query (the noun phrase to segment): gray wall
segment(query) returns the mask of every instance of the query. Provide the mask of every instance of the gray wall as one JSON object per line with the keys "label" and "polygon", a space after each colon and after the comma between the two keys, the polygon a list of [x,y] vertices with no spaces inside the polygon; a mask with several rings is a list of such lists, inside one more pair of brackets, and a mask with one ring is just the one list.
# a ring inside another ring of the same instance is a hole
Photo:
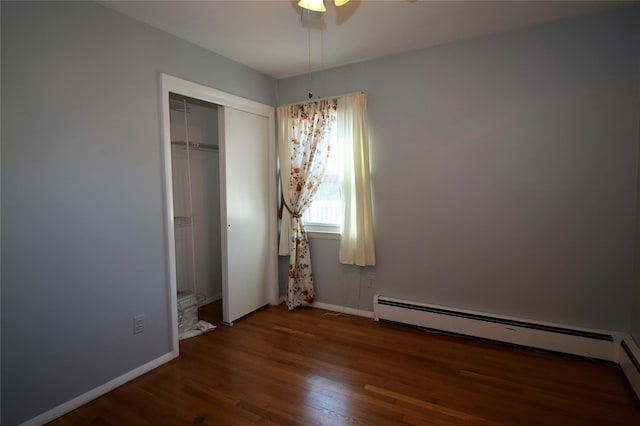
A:
{"label": "gray wall", "polygon": [[[630,330],[631,321],[639,131],[639,11],[638,7],[596,15],[580,17],[513,32],[476,39],[329,70],[314,78],[327,88],[326,96],[364,90],[368,95],[372,185],[378,266],[363,271],[337,263],[337,240],[312,240],[312,254],[318,301],[372,311],[372,292],[431,303],[572,325],[615,330]],[[278,81],[278,104],[305,100],[307,75]],[[368,289],[364,275],[375,273],[375,290]]]}
{"label": "gray wall", "polygon": [[[92,3],[3,3],[2,8],[2,255],[2,424],[7,426],[26,421],[171,351],[165,253],[163,187],[159,109],[159,72],[164,72],[273,106],[276,81],[226,59]],[[132,317],[145,313],[145,333],[132,335]]]}

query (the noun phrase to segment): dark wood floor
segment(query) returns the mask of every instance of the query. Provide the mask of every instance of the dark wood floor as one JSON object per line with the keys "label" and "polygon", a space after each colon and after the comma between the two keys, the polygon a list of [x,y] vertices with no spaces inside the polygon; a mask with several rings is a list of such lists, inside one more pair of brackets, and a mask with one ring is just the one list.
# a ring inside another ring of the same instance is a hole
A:
{"label": "dark wood floor", "polygon": [[238,321],[231,327],[221,325],[220,307],[214,304],[201,309],[200,317],[217,325],[217,329],[201,336],[181,341],[179,358],[109,393],[55,421],[52,425],[344,425],[348,424],[375,425],[409,424],[414,425],[460,425],[465,424],[518,425],[640,425],[640,404],[618,367],[599,362],[432,333],[406,326],[345,315],[335,315],[322,310],[310,308],[287,311],[284,305],[264,308]]}

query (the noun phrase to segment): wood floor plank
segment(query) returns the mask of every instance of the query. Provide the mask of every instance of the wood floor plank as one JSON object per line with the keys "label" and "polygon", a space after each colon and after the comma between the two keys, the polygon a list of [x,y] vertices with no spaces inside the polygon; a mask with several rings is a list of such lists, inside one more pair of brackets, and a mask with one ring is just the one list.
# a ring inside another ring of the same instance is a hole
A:
{"label": "wood floor plank", "polygon": [[466,421],[481,424],[486,422],[486,420],[482,418],[459,411],[442,405],[436,404],[423,400],[375,386],[371,385],[365,385],[365,389],[383,395],[390,397],[396,400],[400,401],[422,408]]}
{"label": "wood floor plank", "polygon": [[53,421],[53,426],[86,425],[102,426],[153,425],[422,425],[445,426],[482,424],[491,425],[640,425],[640,405],[619,368],[606,363],[430,332],[407,326],[309,308],[288,311],[284,305],[264,308],[239,320],[231,327],[222,325],[221,306],[215,303],[200,309],[200,317],[218,326],[216,330],[180,342],[180,357]]}

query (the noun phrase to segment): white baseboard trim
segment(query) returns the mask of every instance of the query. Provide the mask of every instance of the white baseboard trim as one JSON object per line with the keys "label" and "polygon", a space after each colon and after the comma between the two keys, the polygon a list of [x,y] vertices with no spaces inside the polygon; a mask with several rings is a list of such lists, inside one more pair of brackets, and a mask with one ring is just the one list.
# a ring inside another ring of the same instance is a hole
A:
{"label": "white baseboard trim", "polygon": [[[373,319],[374,317],[374,313],[369,311],[360,310],[343,306],[336,305],[319,302],[314,302],[308,306],[310,307],[328,310],[330,311],[348,314]],[[286,296],[280,296],[280,303],[286,303]]]}
{"label": "white baseboard trim", "polygon": [[640,400],[640,348],[633,338],[627,334],[623,334],[619,346],[619,350],[617,360],[627,379],[637,396]]}
{"label": "white baseboard trim", "polygon": [[91,401],[144,374],[174,359],[173,353],[168,353],[147,363],[83,394],[27,421],[22,424],[22,426],[39,426],[49,422]]}
{"label": "white baseboard trim", "polygon": [[323,309],[331,311],[343,313],[372,319],[374,318],[374,313],[369,311],[360,310],[352,308],[324,303],[320,302],[315,302],[309,305],[311,307]]}

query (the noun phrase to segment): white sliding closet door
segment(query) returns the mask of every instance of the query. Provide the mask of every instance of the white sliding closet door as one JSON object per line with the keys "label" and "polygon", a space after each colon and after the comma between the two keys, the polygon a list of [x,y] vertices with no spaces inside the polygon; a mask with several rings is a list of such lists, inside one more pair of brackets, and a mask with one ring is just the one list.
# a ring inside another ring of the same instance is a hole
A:
{"label": "white sliding closet door", "polygon": [[269,303],[271,295],[269,283],[271,271],[269,263],[275,248],[269,244],[270,220],[269,182],[275,177],[270,175],[271,169],[270,165],[269,122],[267,117],[227,107],[220,107],[219,111],[222,196],[221,210],[222,219],[223,321],[229,323]]}

